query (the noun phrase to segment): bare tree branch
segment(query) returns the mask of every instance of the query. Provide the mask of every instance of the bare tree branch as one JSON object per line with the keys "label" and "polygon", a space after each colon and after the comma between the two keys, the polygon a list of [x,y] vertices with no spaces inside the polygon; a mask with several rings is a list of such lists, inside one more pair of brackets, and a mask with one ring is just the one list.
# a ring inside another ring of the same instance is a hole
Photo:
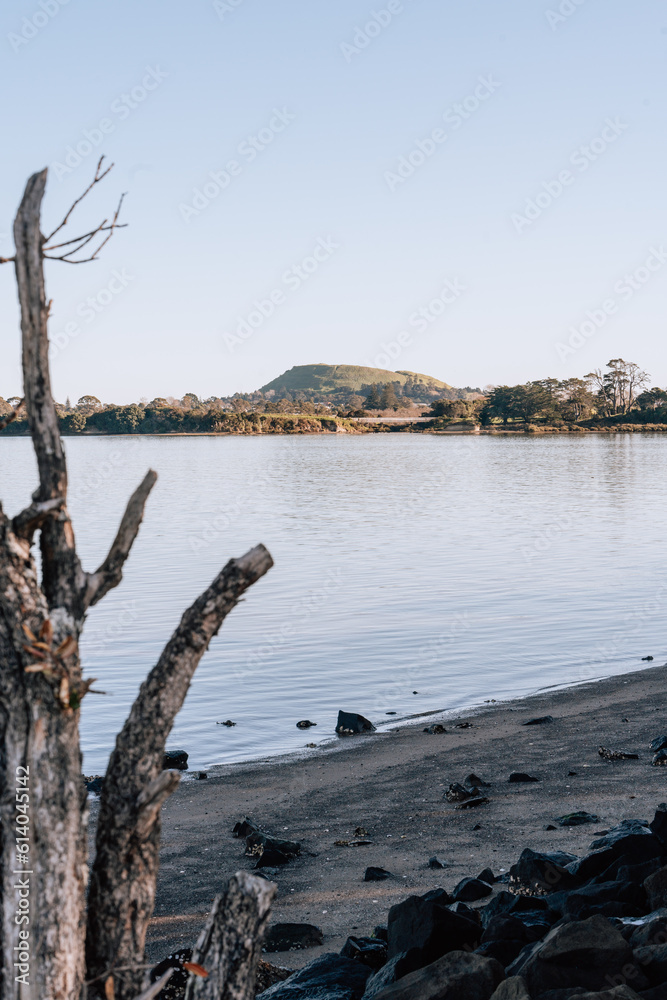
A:
{"label": "bare tree branch", "polygon": [[192,963],[202,966],[210,974],[205,978],[191,977],[186,988],[185,1000],[254,1000],[257,967],[261,954],[263,936],[277,886],[263,879],[245,872],[238,872],[228,882],[222,894],[216,896],[206,925],[201,933],[192,957]]}
{"label": "bare tree branch", "polygon": [[[58,245],[51,247],[43,247],[43,255],[45,259],[57,260],[72,264],[79,264],[94,261],[102,249],[109,241],[117,228],[125,228],[127,224],[121,224],[117,222],[125,196],[124,192],[120,198],[118,205],[110,225],[106,225],[106,219],[93,231],[58,246],[69,245],[73,243],[80,243],[76,247],[62,255],[51,255],[48,251],[56,249]],[[102,240],[91,256],[77,260],[70,259],[92,240],[99,232],[108,232],[107,236]]]}
{"label": "bare tree branch", "polygon": [[113,163],[103,171],[101,173],[102,164],[105,157],[101,156],[98,162],[93,180],[80,196],[73,202],[65,216],[61,222],[47,237],[43,237],[43,244],[49,243],[54,236],[67,225],[70,217],[77,206],[89,193],[97,183],[101,182],[112,169],[114,165]]}
{"label": "bare tree branch", "polygon": [[44,170],[29,179],[14,224],[16,255],[15,266],[21,312],[23,352],[22,356],[25,400],[29,427],[38,464],[39,486],[33,498],[37,503],[59,498],[62,502],[59,515],[48,518],[43,524],[40,539],[43,588],[51,608],[60,607],[77,620],[81,619],[80,597],[83,581],[83,573],[76,553],[73,529],[66,509],[67,481],[66,461],[60,435],[58,419],[51,391],[48,353],[49,347],[47,330],[48,308],[44,284],[40,211],[48,172]]}
{"label": "bare tree branch", "polygon": [[138,813],[136,827],[137,835],[142,841],[148,836],[155,823],[159,810],[168,797],[174,792],[180,781],[180,772],[173,770],[164,770],[144,790],[137,799]]}
{"label": "bare tree branch", "polygon": [[[161,770],[165,742],[186,695],[198,663],[229,612],[236,606],[244,592],[268,571],[274,561],[261,544],[239,559],[231,559],[207,590],[186,611],[159,660],[142,685],[126,723],[117,738],[103,784],[97,835],[97,851],[90,884],[86,948],[89,978],[98,976],[104,969],[142,963],[146,931],[153,908],[159,848],[160,816],[159,808],[149,829],[140,817],[150,789]],[[117,1000],[131,1000],[141,986],[136,976],[129,974],[117,986]]]}
{"label": "bare tree branch", "polygon": [[97,571],[91,574],[86,574],[83,598],[84,608],[94,605],[100,601],[107,593],[121,582],[123,569],[142,522],[146,501],[157,479],[157,473],[150,469],[144,479],[129,500],[124,516],[108,555]]}

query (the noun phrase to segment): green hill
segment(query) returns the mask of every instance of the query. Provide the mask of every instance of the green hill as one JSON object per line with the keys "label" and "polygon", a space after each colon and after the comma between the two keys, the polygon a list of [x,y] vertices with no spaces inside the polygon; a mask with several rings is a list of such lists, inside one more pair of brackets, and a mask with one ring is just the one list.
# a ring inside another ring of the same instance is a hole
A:
{"label": "green hill", "polygon": [[440,393],[453,388],[446,383],[426,375],[405,371],[392,372],[387,370],[360,366],[315,364],[295,366],[267,384],[261,387],[260,391],[265,393],[272,390],[276,392],[296,392],[326,394],[340,392],[344,390],[360,392],[362,386],[377,383],[397,382],[403,385],[407,383],[416,384],[426,392],[431,391]]}

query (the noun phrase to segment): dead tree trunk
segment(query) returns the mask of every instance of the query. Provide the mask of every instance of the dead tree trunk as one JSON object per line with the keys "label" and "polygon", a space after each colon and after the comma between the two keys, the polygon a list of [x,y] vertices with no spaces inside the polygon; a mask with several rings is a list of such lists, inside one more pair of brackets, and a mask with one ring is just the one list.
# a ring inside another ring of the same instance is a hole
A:
{"label": "dead tree trunk", "polygon": [[[262,545],[229,564],[185,615],[140,692],[118,740],[104,784],[98,845],[88,909],[86,914],[86,794],[82,779],[78,726],[81,703],[93,681],[83,679],[78,644],[87,609],[121,582],[122,570],[140,526],[146,501],[157,476],[150,471],[132,496],[107,558],[95,573],[84,573],[77,555],[74,534],[67,509],[67,469],[50,385],[47,325],[48,311],[43,272],[44,258],[76,263],[93,260],[118,227],[119,206],[111,220],[76,238],[54,243],[80,199],[106,175],[101,160],[92,183],[49,237],[41,235],[40,214],[47,171],[30,177],[14,225],[15,255],[0,262],[14,261],[21,312],[24,400],[40,481],[29,507],[11,521],[0,508],[0,890],[0,995],[3,1000],[79,1000],[86,975],[93,990],[103,995],[105,979],[118,968],[143,964],[146,927],[152,912],[158,861],[160,807],[177,784],[177,775],[160,770],[165,742],[201,656],[244,591],[272,566],[271,557]],[[128,1000],[139,992],[140,973],[114,975],[115,1000]],[[39,580],[31,546],[38,531],[42,558],[42,576]],[[101,241],[91,256],[76,257],[99,234]]]}
{"label": "dead tree trunk", "polygon": [[200,936],[191,961],[200,965],[209,973],[207,978],[192,977],[188,983],[185,1000],[254,1000],[256,972],[261,954],[262,942],[271,904],[276,892],[276,886],[264,879],[239,871],[228,883],[222,894],[216,897],[207,923]]}

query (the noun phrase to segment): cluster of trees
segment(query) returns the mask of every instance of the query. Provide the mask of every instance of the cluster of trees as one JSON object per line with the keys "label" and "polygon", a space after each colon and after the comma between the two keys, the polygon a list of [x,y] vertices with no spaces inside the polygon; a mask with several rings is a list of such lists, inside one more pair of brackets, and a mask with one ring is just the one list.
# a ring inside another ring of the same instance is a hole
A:
{"label": "cluster of trees", "polygon": [[452,402],[438,401],[431,405],[430,415],[452,419],[473,419],[485,425],[499,422],[506,426],[514,422],[530,423],[535,421],[554,425],[606,418],[661,422],[667,420],[667,391],[659,388],[646,389],[651,377],[635,363],[616,358],[609,361],[605,368],[592,371],[583,378],[572,377],[563,380],[548,378],[517,385],[501,385],[489,388],[483,398],[477,400]]}

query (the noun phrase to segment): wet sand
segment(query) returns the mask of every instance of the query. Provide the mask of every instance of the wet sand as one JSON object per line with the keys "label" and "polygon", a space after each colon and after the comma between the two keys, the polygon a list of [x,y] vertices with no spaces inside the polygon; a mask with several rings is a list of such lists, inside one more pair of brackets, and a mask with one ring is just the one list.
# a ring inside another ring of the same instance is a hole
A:
{"label": "wet sand", "polygon": [[[246,815],[271,834],[302,843],[302,854],[272,877],[279,887],[272,920],[315,923],[324,931],[323,947],[267,956],[274,963],[297,968],[324,951],[339,951],[349,933],[366,935],[385,921],[389,907],[407,896],[441,886],[449,890],[464,876],[475,875],[489,865],[496,875],[514,863],[524,847],[585,852],[594,833],[627,818],[651,819],[658,803],[667,800],[667,768],[651,766],[650,740],[667,730],[667,665],[487,707],[443,720],[448,733],[434,736],[423,732],[438,716],[396,725],[377,734],[340,739],[333,747],[308,750],[304,756],[225,766],[210,771],[206,781],[185,780],[163,809],[162,855],[155,914],[149,933],[150,958],[159,960],[176,947],[192,945],[223,882],[237,870],[251,870],[255,863],[244,856],[244,842],[231,837],[232,825]],[[462,781],[471,771],[492,784],[484,790],[491,802],[469,810],[458,810],[442,796],[451,782]],[[559,815],[583,809],[601,817],[596,825],[545,830]],[[639,753],[639,759],[609,763],[598,756],[598,745]],[[335,846],[334,841],[353,839],[356,827],[365,827],[373,844],[354,847]],[[363,882],[364,870],[370,865],[386,868],[395,877],[380,883]],[[507,783],[511,771],[525,771],[542,779],[532,784]],[[432,871],[426,863],[435,854],[452,867]],[[529,718],[551,714],[552,724],[522,726]],[[472,728],[455,728],[468,721]]]}

